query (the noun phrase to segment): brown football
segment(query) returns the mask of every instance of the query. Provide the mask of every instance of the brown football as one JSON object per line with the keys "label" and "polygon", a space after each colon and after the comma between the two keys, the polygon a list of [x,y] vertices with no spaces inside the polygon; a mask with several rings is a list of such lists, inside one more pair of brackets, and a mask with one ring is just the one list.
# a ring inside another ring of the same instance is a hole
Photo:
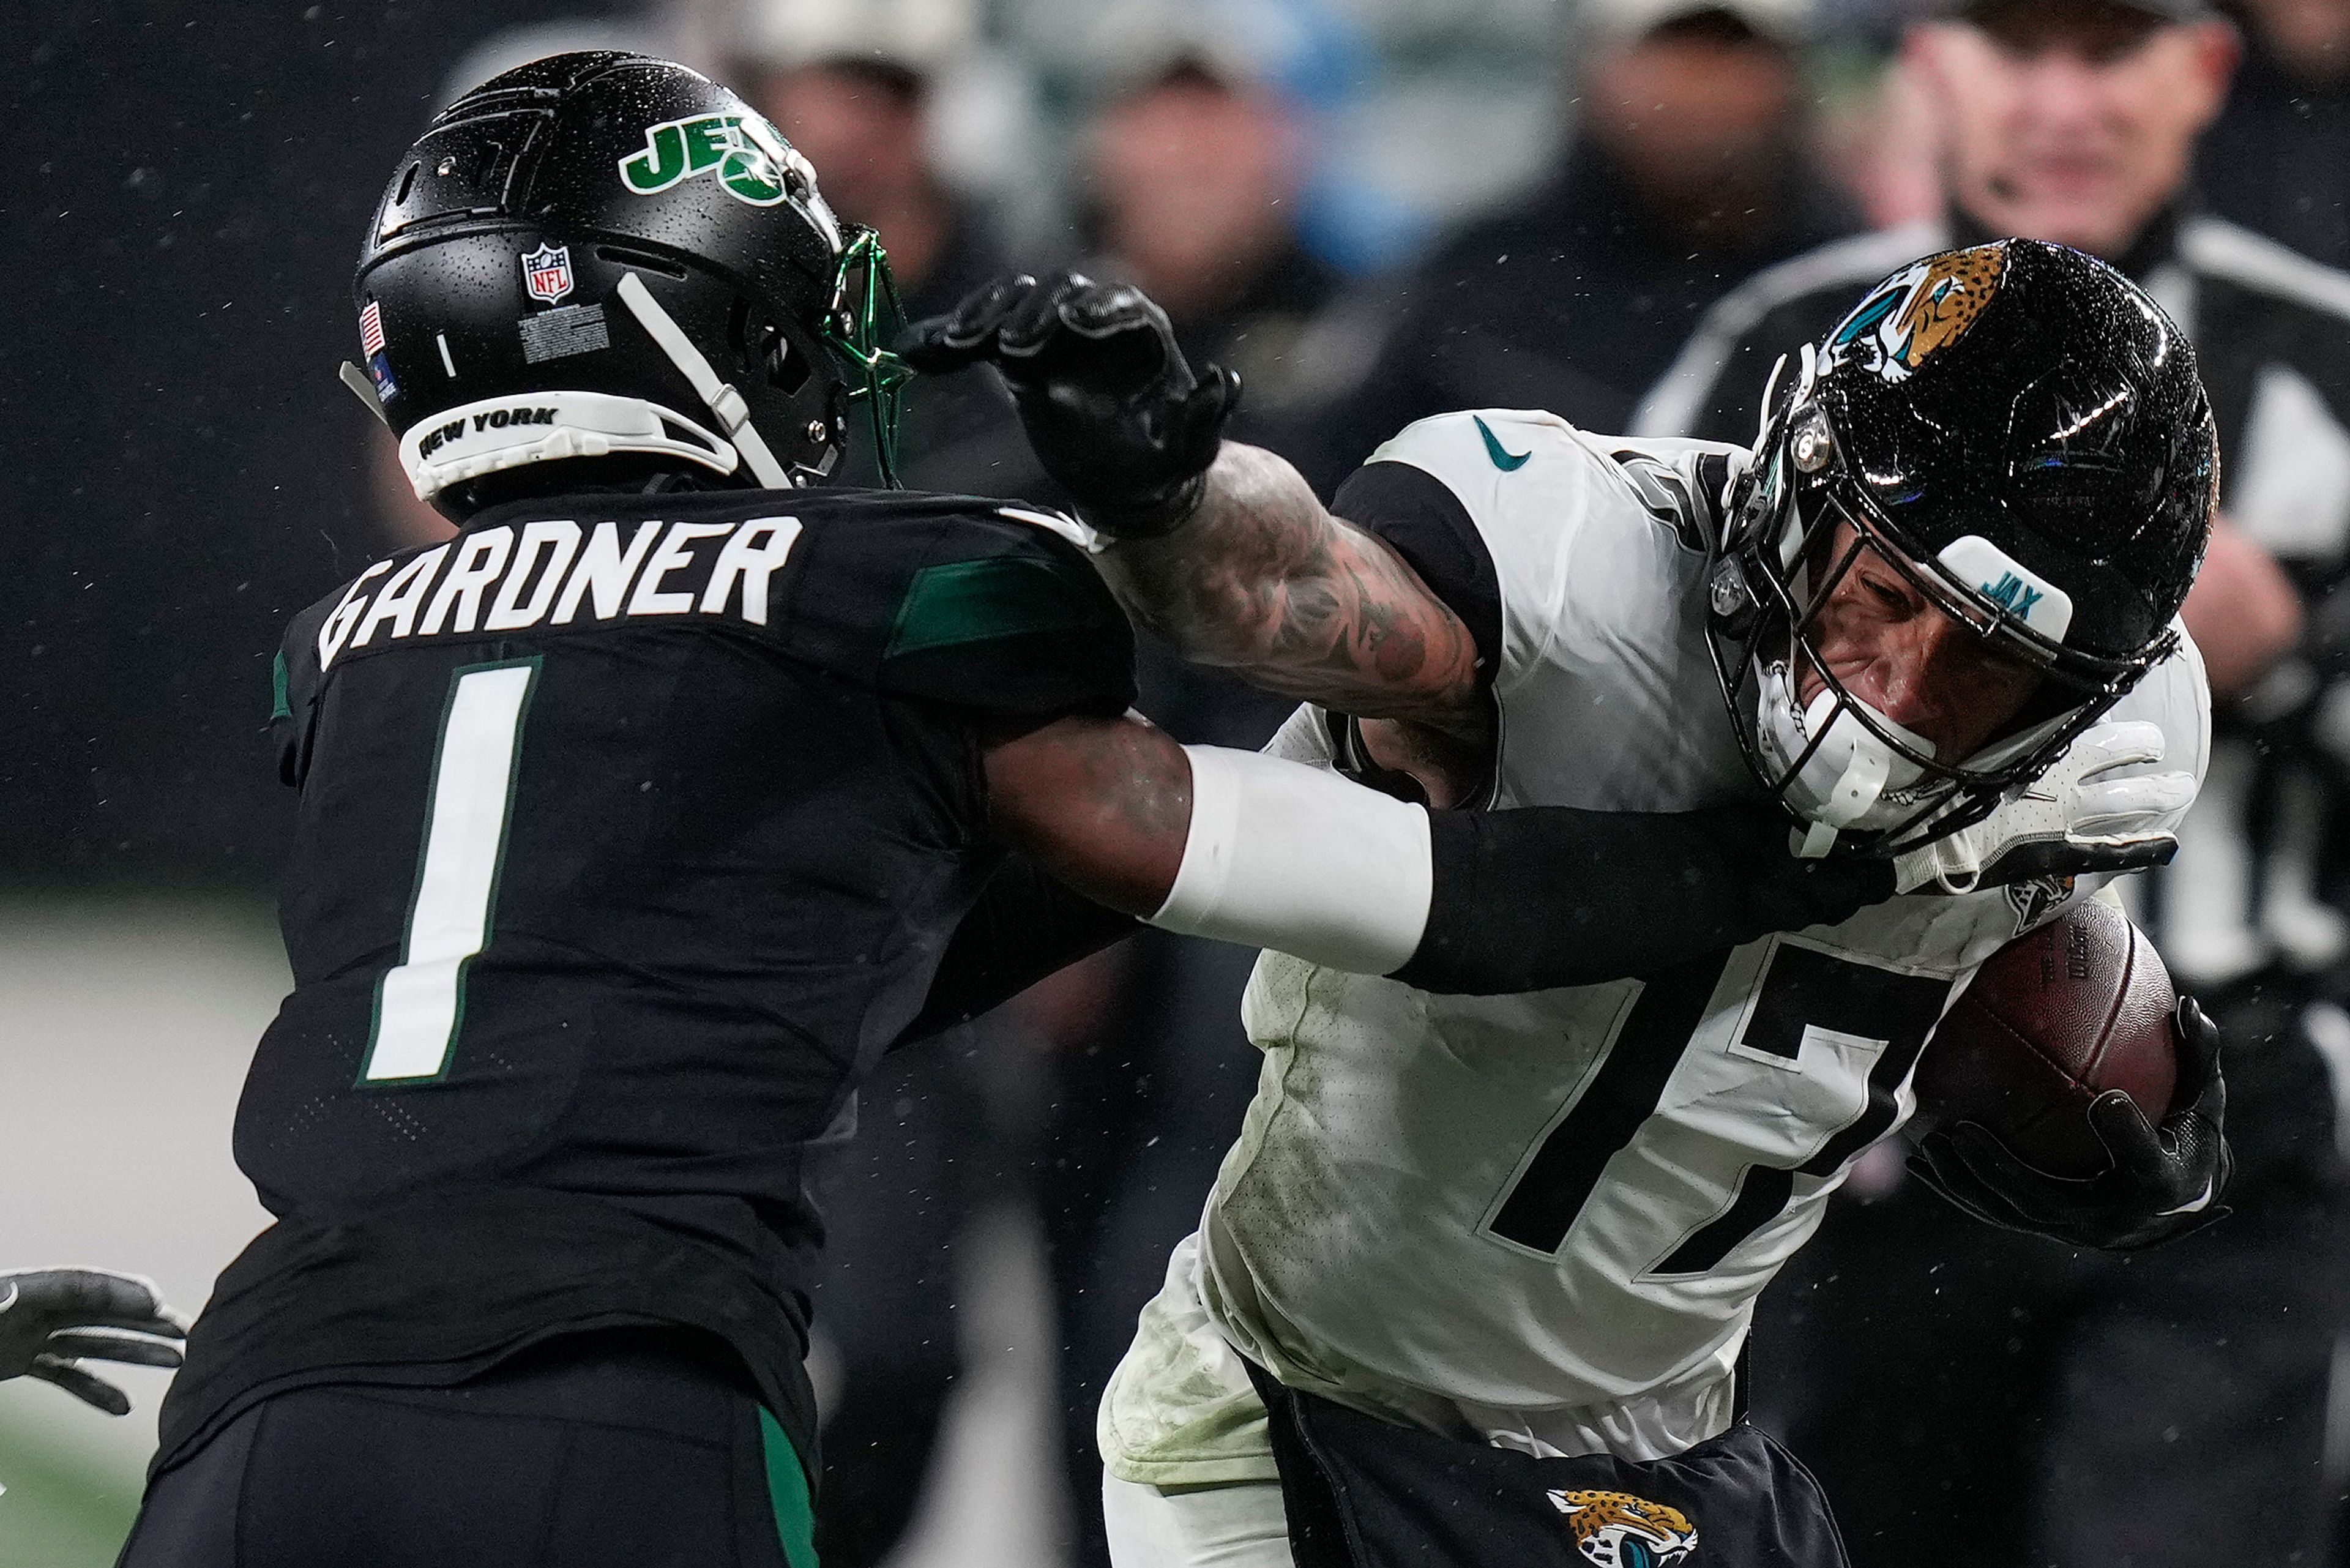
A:
{"label": "brown football", "polygon": [[2111,1162],[2085,1114],[2097,1094],[2123,1088],[2153,1122],[2169,1110],[2178,1075],[2174,990],[2167,970],[2146,939],[2116,907],[2091,898],[1995,952],[1940,1023],[1920,1061],[1915,1078],[1919,1131],[1968,1120],[1983,1125],[2024,1160],[2053,1175],[2082,1179],[2100,1174]]}

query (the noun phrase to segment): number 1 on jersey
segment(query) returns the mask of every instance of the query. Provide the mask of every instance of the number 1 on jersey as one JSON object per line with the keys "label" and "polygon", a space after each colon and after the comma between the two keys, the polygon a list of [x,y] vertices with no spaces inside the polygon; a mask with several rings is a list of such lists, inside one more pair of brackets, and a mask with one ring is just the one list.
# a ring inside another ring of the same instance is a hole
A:
{"label": "number 1 on jersey", "polygon": [[509,820],[522,726],[541,661],[534,659],[461,669],[453,677],[436,748],[415,888],[402,940],[401,961],[381,977],[361,1083],[410,1083],[437,1079],[445,1074],[462,1018],[465,966],[487,943]]}

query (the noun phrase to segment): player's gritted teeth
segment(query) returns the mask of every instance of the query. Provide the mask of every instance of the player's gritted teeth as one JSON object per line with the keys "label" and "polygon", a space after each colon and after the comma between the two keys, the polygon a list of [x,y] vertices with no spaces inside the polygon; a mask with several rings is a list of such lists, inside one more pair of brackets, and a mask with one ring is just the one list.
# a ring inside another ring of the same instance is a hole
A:
{"label": "player's gritted teeth", "polygon": [[2038,673],[1991,649],[1981,636],[1934,604],[1871,546],[1854,552],[1856,534],[1850,524],[1839,523],[1825,558],[1831,563],[1852,559],[1826,593],[1807,628],[1807,640],[1819,659],[1798,656],[1798,696],[1806,706],[1826,687],[1822,666],[1855,698],[1933,744],[1938,758],[1960,761],[1979,752],[2022,713],[2041,682]]}

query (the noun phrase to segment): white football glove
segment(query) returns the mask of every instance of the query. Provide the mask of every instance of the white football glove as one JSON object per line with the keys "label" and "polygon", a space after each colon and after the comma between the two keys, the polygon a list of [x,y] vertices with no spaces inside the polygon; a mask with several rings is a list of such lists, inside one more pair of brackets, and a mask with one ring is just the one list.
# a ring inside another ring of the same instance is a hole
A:
{"label": "white football glove", "polygon": [[2196,781],[2189,772],[2168,772],[2115,778],[2116,770],[2158,763],[2166,754],[2166,738],[2157,723],[2137,721],[2104,724],[2084,732],[2045,774],[2006,800],[1982,821],[1894,859],[1898,892],[1929,888],[1956,895],[2042,877],[2134,870],[2168,863],[2178,847],[2174,822],[2196,796]]}
{"label": "white football glove", "polygon": [[152,1282],[144,1279],[87,1267],[0,1272],[0,1381],[24,1375],[48,1381],[109,1414],[127,1414],[130,1399],[119,1389],[81,1367],[84,1358],[169,1368],[181,1366],[181,1352],[172,1341],[184,1339],[187,1325],[161,1303]]}

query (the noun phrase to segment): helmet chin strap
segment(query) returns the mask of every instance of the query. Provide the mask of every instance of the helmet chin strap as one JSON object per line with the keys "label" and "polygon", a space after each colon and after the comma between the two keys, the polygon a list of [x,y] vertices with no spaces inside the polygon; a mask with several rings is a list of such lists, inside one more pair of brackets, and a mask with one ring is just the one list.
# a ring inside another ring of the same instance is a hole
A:
{"label": "helmet chin strap", "polygon": [[555,390],[519,397],[495,397],[445,410],[414,425],[400,440],[400,460],[419,499],[428,500],[449,486],[496,472],[545,461],[638,452],[674,457],[721,474],[733,474],[743,463],[738,449],[713,431],[643,400],[571,390]]}
{"label": "helmet chin strap", "polygon": [[377,390],[369,376],[348,359],[341,363],[338,374],[341,380],[362,402],[378,421],[389,429],[390,420]]}
{"label": "helmet chin strap", "polygon": [[[1783,352],[1774,364],[1762,393],[1755,448],[1757,454],[1772,436],[1776,416],[1778,387],[1790,364],[1791,356]],[[1800,344],[1794,359],[1797,366],[1797,379],[1790,404],[1791,409],[1802,406],[1807,400],[1818,379],[1819,366],[1816,350],[1812,343]]]}
{"label": "helmet chin strap", "polygon": [[764,488],[789,489],[790,481],[756,427],[750,422],[746,402],[736,389],[720,379],[707,359],[652,296],[637,273],[629,272],[616,288],[619,297],[651,338],[679,369],[714,416],[722,431],[740,452],[746,467]]}
{"label": "helmet chin strap", "polygon": [[[1879,744],[1871,744],[1874,736],[1856,736],[1845,767],[1816,810],[1798,852],[1803,858],[1825,857],[1842,830],[1859,821],[1878,802],[1889,775],[1892,754]],[[1816,696],[1805,715],[1805,732],[1812,734],[1839,720],[1836,693],[1825,690]]]}
{"label": "helmet chin strap", "polygon": [[1781,795],[1810,823],[1796,852],[1804,858],[1820,858],[1831,852],[1841,832],[1864,824],[1889,789],[1910,783],[1918,773],[1852,711],[1856,709],[1930,756],[1931,743],[1830,686],[1798,708],[1791,686],[1774,684],[1791,680],[1779,666],[1758,694],[1764,711],[1758,716],[1783,768],[1796,756],[1810,753],[1803,767],[1783,780]]}

